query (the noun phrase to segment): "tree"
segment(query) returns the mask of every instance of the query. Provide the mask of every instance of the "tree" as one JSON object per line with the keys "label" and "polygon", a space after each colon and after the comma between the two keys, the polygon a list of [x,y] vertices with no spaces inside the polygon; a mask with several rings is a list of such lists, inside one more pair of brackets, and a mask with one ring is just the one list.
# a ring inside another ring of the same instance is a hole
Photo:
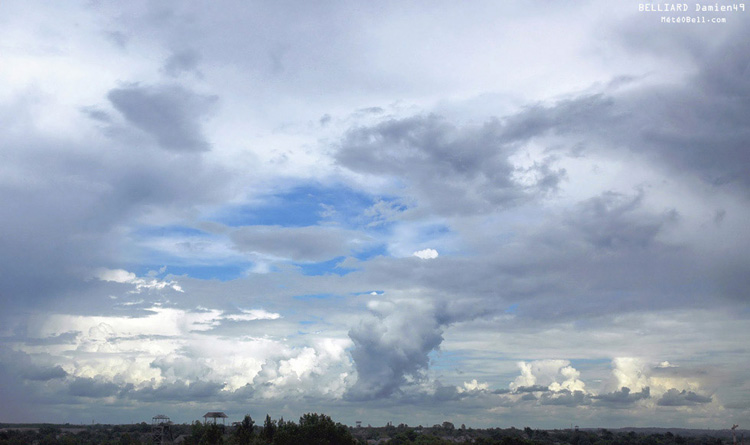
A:
{"label": "tree", "polygon": [[270,417],[271,416],[267,414],[263,427],[263,429],[261,433],[261,437],[268,443],[272,443],[277,429],[276,424]]}
{"label": "tree", "polygon": [[245,415],[243,420],[237,427],[234,432],[234,436],[238,444],[243,445],[250,445],[253,434],[254,422],[250,415]]}
{"label": "tree", "polygon": [[223,444],[223,425],[209,424],[204,427],[204,433],[200,441],[200,445],[214,445]]}
{"label": "tree", "polygon": [[287,422],[278,428],[274,440],[274,444],[279,445],[297,445],[301,444],[312,445],[354,445],[356,442],[349,431],[347,427],[339,423],[335,423],[330,417],[322,414],[309,413],[302,416],[298,425],[293,422]]}

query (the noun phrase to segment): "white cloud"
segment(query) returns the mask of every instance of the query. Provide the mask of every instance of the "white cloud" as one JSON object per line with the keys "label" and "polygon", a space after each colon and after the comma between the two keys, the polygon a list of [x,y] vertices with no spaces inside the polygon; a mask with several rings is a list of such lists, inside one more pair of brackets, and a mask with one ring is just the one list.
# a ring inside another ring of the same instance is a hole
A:
{"label": "white cloud", "polygon": [[649,379],[645,373],[646,366],[641,359],[633,357],[619,357],[612,360],[612,364],[613,368],[612,373],[614,380],[614,384],[610,384],[610,390],[618,390],[623,387],[627,387],[632,391],[637,392],[650,385]]}
{"label": "white cloud", "polygon": [[225,316],[224,318],[235,321],[242,321],[265,320],[273,320],[277,319],[281,317],[281,315],[277,313],[273,313],[262,309],[254,309],[250,310],[242,310],[242,314],[234,314]]}
{"label": "white cloud", "polygon": [[678,366],[672,364],[668,361],[663,361],[657,365],[657,368],[674,368]]}
{"label": "white cloud", "polygon": [[184,292],[180,285],[175,281],[164,281],[153,278],[138,278],[134,273],[121,269],[112,269],[100,268],[95,271],[94,277],[102,281],[133,284],[136,288],[130,293],[140,293],[144,290],[161,290],[167,288],[180,292]]}
{"label": "white cloud", "polygon": [[563,390],[576,391],[581,391],[585,392],[585,383],[579,379],[581,373],[571,366],[569,360],[549,359],[526,362],[519,362],[518,366],[522,373],[509,385],[511,390],[515,391],[523,387],[542,386],[547,388],[551,391],[556,392]]}
{"label": "white cloud", "polygon": [[131,283],[138,278],[135,274],[122,269],[111,269],[99,268],[95,273],[95,277],[100,280],[105,281],[121,283]]}
{"label": "white cloud", "polygon": [[415,256],[422,259],[434,259],[438,257],[439,256],[438,252],[434,249],[428,249],[430,248],[426,249],[413,252],[413,256]]}
{"label": "white cloud", "polygon": [[[314,337],[309,346],[295,347],[285,338],[227,337],[210,332],[224,320],[273,320],[281,318],[280,314],[261,309],[245,310],[240,314],[225,315],[219,310],[202,308],[193,312],[173,308],[153,307],[148,309],[152,313],[144,317],[123,317],[77,316],[57,314],[48,317],[35,326],[34,336],[48,337],[71,331],[79,332],[74,343],[63,345],[56,351],[46,348],[71,376],[97,378],[118,383],[131,383],[137,388],[153,387],[180,382],[200,381],[221,383],[226,391],[234,391],[249,384],[257,385],[262,397],[280,397],[316,394],[328,397],[340,397],[348,386],[351,364],[346,351],[351,345],[349,338]],[[34,353],[34,347],[25,348],[26,353]]]}
{"label": "white cloud", "polygon": [[481,383],[474,379],[470,381],[463,383],[463,388],[459,387],[459,392],[466,391],[481,391],[489,389],[489,383]]}

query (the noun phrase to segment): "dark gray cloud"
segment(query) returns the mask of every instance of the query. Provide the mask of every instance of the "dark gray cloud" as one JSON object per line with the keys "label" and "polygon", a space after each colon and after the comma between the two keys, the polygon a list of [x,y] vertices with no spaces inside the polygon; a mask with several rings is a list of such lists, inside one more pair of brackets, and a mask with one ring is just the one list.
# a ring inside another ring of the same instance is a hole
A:
{"label": "dark gray cloud", "polygon": [[[537,196],[554,190],[565,172],[549,168],[550,159],[532,166],[525,171],[517,169],[508,158],[517,151],[516,136],[499,121],[491,120],[480,126],[458,126],[439,116],[429,115],[386,121],[374,126],[352,129],[343,140],[335,157],[340,165],[361,173],[396,178],[407,183],[407,192],[438,214],[454,215],[470,213],[486,213],[505,207],[511,207]],[[518,181],[515,175],[524,173],[535,175],[533,183],[525,185]]]}
{"label": "dark gray cloud", "polygon": [[61,366],[57,365],[56,366],[46,367],[41,367],[31,368],[26,371],[24,376],[27,380],[38,381],[46,381],[54,379],[65,378],[68,374]]}
{"label": "dark gray cloud", "polygon": [[187,49],[175,52],[164,62],[163,70],[169,77],[177,77],[181,74],[186,73],[193,73],[200,77],[201,75],[197,68],[201,60],[201,56],[197,51],[190,49]]}
{"label": "dark gray cloud", "polygon": [[[38,382],[43,382],[51,380],[65,378],[68,374],[61,366],[53,364],[51,357],[45,354],[40,357],[33,357],[25,353],[13,350],[4,346],[0,346],[0,367],[3,367],[3,372],[14,376],[14,379],[18,379],[19,384],[23,386],[25,381]],[[0,385],[5,382],[0,381]]]}
{"label": "dark gray cloud", "polygon": [[457,387],[449,385],[440,385],[435,389],[434,398],[435,402],[440,402],[455,401],[460,399],[465,395],[458,391]]}
{"label": "dark gray cloud", "polygon": [[622,387],[620,391],[614,391],[610,393],[601,394],[591,397],[599,403],[610,405],[630,405],[640,400],[650,398],[650,388],[648,387],[643,388],[639,393],[632,393],[629,387]]}
{"label": "dark gray cloud", "polygon": [[[30,109],[33,99],[23,97],[16,103],[3,105],[0,114],[8,116],[4,123],[8,131],[0,134],[0,143],[4,146],[4,165],[16,173],[0,183],[0,206],[5,210],[0,222],[0,229],[6,236],[0,237],[0,266],[8,275],[0,284],[0,298],[7,308],[0,317],[5,318],[21,307],[30,307],[40,303],[90,307],[111,304],[102,298],[81,298],[93,288],[100,287],[102,283],[84,280],[92,268],[115,265],[123,260],[118,246],[128,234],[122,228],[157,208],[163,214],[184,212],[198,203],[211,201],[222,195],[227,179],[214,168],[207,168],[200,158],[173,155],[160,150],[153,151],[147,156],[132,150],[129,139],[121,134],[110,134],[108,138],[93,138],[84,144],[67,135],[48,134],[38,129]],[[102,123],[96,108],[89,108],[87,114]],[[185,89],[168,93],[186,95],[188,102],[193,94]],[[118,91],[127,97],[129,91],[141,91],[138,86]],[[76,292],[76,298],[64,299]]]}
{"label": "dark gray cloud", "polygon": [[660,406],[691,406],[701,404],[706,404],[712,402],[712,397],[700,395],[692,391],[682,390],[682,391],[672,388],[667,391],[656,403]]}
{"label": "dark gray cloud", "polygon": [[75,377],[68,386],[69,394],[76,397],[99,398],[116,395],[120,391],[120,387],[116,384],[99,378]]}
{"label": "dark gray cloud", "polygon": [[586,405],[591,405],[591,396],[581,391],[577,390],[572,392],[567,390],[563,390],[555,393],[548,392],[543,394],[539,400],[542,405],[556,405],[572,407]]}
{"label": "dark gray cloud", "polygon": [[746,27],[738,27],[718,45],[708,45],[682,33],[663,33],[653,29],[649,34],[653,39],[639,35],[633,46],[635,51],[652,51],[654,42],[666,39],[675,51],[690,48],[689,58],[696,67],[696,74],[687,77],[686,82],[653,86],[641,81],[628,82],[629,87],[620,91],[584,95],[564,100],[552,105],[538,105],[504,119],[508,133],[518,140],[527,140],[541,135],[552,134],[567,137],[569,150],[576,149],[579,155],[589,151],[626,149],[654,160],[673,174],[693,173],[712,186],[736,184],[748,191],[750,187],[750,164],[746,163],[747,142],[750,132],[750,101],[746,100],[750,90],[747,70],[750,63],[750,33]]}
{"label": "dark gray cloud", "polygon": [[548,392],[549,390],[547,386],[541,385],[534,385],[532,386],[521,386],[517,388],[516,388],[514,392],[521,393],[544,392]]}
{"label": "dark gray cloud", "polygon": [[[361,320],[358,325],[349,331],[349,336],[355,345],[351,353],[357,372],[357,381],[347,392],[346,397],[351,400],[370,400],[403,395],[402,390],[423,380],[430,363],[429,353],[438,349],[443,340],[443,329],[456,322],[474,319],[492,312],[476,304],[476,299],[458,299],[454,301],[442,301],[437,298],[432,302],[415,299],[388,301],[372,301],[369,306],[371,315]],[[453,397],[451,388],[439,386],[435,397]]]}
{"label": "dark gray cloud", "polygon": [[177,381],[173,383],[169,383],[137,389],[132,388],[132,385],[124,388],[122,396],[134,400],[142,402],[174,401],[172,402],[208,401],[221,400],[220,392],[226,386],[222,383],[207,381],[195,381],[189,382],[181,381]]}
{"label": "dark gray cloud", "polygon": [[73,344],[75,343],[77,338],[81,333],[78,331],[72,331],[57,335],[41,338],[27,338],[24,336],[17,339],[22,339],[25,344],[30,345],[50,345]]}
{"label": "dark gray cloud", "polygon": [[136,84],[111,90],[108,95],[110,102],[130,123],[154,137],[161,148],[177,152],[198,152],[210,150],[210,145],[201,131],[201,119],[211,111],[217,100],[217,96],[207,96],[198,94],[179,86],[144,86]]}
{"label": "dark gray cloud", "polygon": [[443,331],[432,307],[406,302],[392,304],[384,303],[373,311],[373,317],[364,319],[348,333],[355,345],[351,353],[357,370],[358,379],[356,383],[347,393],[348,398],[354,400],[376,399],[391,396],[410,380],[417,381],[422,379],[429,364],[428,354],[439,346],[443,339],[442,335]]}
{"label": "dark gray cloud", "polygon": [[656,237],[668,223],[674,223],[678,218],[677,211],[669,211],[661,215],[654,215],[641,211],[641,203],[644,196],[643,190],[634,196],[627,196],[612,192],[605,192],[601,195],[587,200],[580,204],[574,216],[568,222],[572,228],[581,232],[582,237],[596,248],[622,252],[635,249],[646,249],[654,245]]}

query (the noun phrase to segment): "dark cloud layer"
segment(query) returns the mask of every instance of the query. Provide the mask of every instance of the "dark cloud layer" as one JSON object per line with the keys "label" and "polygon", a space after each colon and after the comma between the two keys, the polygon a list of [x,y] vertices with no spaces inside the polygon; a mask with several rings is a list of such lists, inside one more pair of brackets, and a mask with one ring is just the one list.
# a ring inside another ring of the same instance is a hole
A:
{"label": "dark cloud layer", "polygon": [[600,394],[593,397],[598,403],[616,405],[629,405],[641,400],[646,399],[650,397],[650,388],[648,387],[643,388],[639,393],[632,393],[629,387],[622,387],[620,391],[614,391],[610,393]]}
{"label": "dark cloud layer", "polygon": [[541,395],[540,402],[543,405],[553,405],[573,407],[592,404],[590,396],[581,391],[577,390],[575,391],[563,390],[556,393],[545,393]]}
{"label": "dark cloud layer", "polygon": [[[118,254],[126,235],[121,228],[157,209],[164,214],[179,214],[200,203],[220,197],[227,181],[215,167],[207,168],[199,157],[179,156],[160,150],[145,152],[133,149],[131,138],[125,133],[108,131],[112,124],[104,129],[108,137],[93,137],[84,144],[72,136],[52,134],[35,129],[35,124],[27,119],[29,103],[25,101],[11,110],[6,104],[1,112],[10,116],[5,122],[7,130],[0,137],[4,147],[5,167],[20,173],[19,180],[3,181],[0,185],[0,206],[5,210],[0,227],[5,236],[0,238],[0,266],[8,275],[0,284],[0,297],[4,303],[16,302],[9,309],[37,304],[43,301],[54,302],[73,290],[80,293],[96,283],[84,281],[91,269],[122,260]],[[138,107],[150,107],[149,99],[159,103],[154,106],[177,109],[206,100],[186,89],[152,89],[136,86],[112,91],[123,107],[145,120]],[[169,119],[178,119],[177,129],[159,124],[166,142],[188,141],[184,148],[192,150],[204,145],[194,125],[193,115],[197,110],[167,113]],[[186,127],[187,135],[178,135]]]}
{"label": "dark cloud layer", "polygon": [[173,53],[164,63],[163,70],[169,77],[177,77],[182,74],[191,72],[200,75],[200,73],[197,68],[201,59],[200,55],[197,51],[189,49],[184,50]]}
{"label": "dark cloud layer", "polygon": [[[546,162],[532,166],[527,172],[521,171],[507,159],[516,152],[517,137],[498,121],[490,121],[481,126],[458,126],[438,116],[431,115],[386,121],[372,127],[355,128],[348,133],[336,155],[337,161],[343,166],[362,173],[396,178],[407,183],[409,192],[421,203],[428,204],[433,213],[448,215],[486,213],[505,207],[511,207],[554,189],[564,175],[564,171],[552,170]],[[513,176],[520,173],[533,173],[536,181],[529,185],[522,184]]]}
{"label": "dark cloud layer", "polygon": [[102,379],[82,377],[76,377],[68,386],[70,394],[77,397],[102,398],[115,395],[119,392],[120,388],[117,384]]}
{"label": "dark cloud layer", "polygon": [[[177,86],[143,86],[135,85],[114,89],[109,92],[108,98],[114,107],[134,126],[153,136],[162,148],[177,152],[199,152],[209,150],[210,145],[200,130],[200,121],[212,108],[217,100],[216,96],[204,96]],[[185,62],[178,66],[184,68]],[[178,70],[176,65],[173,69]]]}
{"label": "dark cloud layer", "polygon": [[665,393],[656,403],[660,406],[690,406],[709,403],[713,400],[711,397],[700,395],[692,391],[682,390],[682,391],[672,388]]}

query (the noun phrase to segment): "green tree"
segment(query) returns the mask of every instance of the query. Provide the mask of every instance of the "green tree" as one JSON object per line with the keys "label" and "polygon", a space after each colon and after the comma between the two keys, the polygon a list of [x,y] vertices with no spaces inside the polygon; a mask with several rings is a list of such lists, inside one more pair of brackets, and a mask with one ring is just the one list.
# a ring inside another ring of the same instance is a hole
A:
{"label": "green tree", "polygon": [[245,415],[243,420],[237,427],[234,432],[234,436],[238,444],[243,445],[250,445],[253,436],[254,422],[250,415]]}
{"label": "green tree", "polygon": [[223,434],[224,430],[223,425],[212,424],[204,425],[204,432],[200,440],[199,445],[216,445],[223,444]]}
{"label": "green tree", "polygon": [[273,444],[278,445],[296,445],[300,444],[313,445],[355,445],[356,443],[348,428],[340,423],[335,423],[328,415],[309,413],[302,416],[298,425],[293,422],[287,422],[278,427]]}
{"label": "green tree", "polygon": [[264,422],[263,429],[261,433],[261,437],[268,443],[272,443],[276,432],[277,427],[275,422],[269,417],[271,416],[267,414],[266,418]]}

